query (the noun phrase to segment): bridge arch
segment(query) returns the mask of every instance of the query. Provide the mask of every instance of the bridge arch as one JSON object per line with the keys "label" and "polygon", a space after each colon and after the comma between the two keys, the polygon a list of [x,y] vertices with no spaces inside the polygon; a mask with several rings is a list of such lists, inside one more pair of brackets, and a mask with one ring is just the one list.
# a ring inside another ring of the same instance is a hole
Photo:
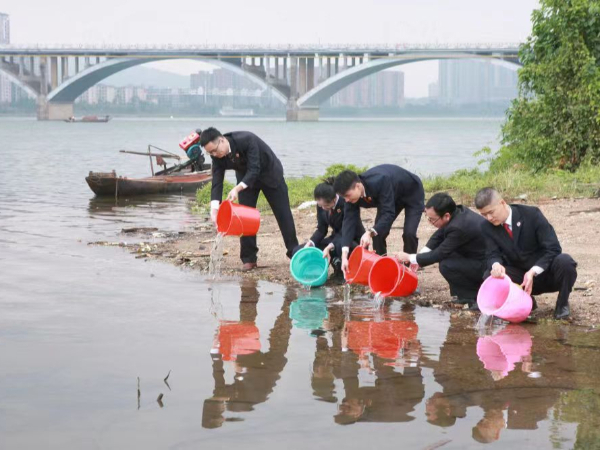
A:
{"label": "bridge arch", "polygon": [[27,83],[21,80],[10,71],[3,68],[0,63],[0,74],[1,74],[7,77],[9,81],[23,89],[30,97],[37,98],[39,94],[34,88]]}
{"label": "bridge arch", "polygon": [[383,70],[398,66],[416,62],[447,59],[488,59],[492,58],[493,61],[516,69],[521,66],[518,60],[508,59],[504,59],[500,56],[496,57],[483,55],[461,53],[452,55],[433,55],[429,54],[419,55],[406,55],[405,59],[394,58],[390,59],[386,58],[372,60],[368,62],[345,70],[329,78],[311,90],[306,93],[297,100],[297,104],[298,108],[318,108],[320,104],[324,102],[342,89],[363,78]]}
{"label": "bridge arch", "polygon": [[[87,68],[67,80],[48,94],[47,101],[50,103],[72,103],[81,95],[90,88],[106,78],[119,72],[135,66],[151,62],[178,59],[173,57],[159,57],[155,58],[112,58]],[[271,89],[275,97],[285,105],[287,101],[285,95],[259,77],[234,64],[217,59],[202,60],[245,77],[267,89]]]}

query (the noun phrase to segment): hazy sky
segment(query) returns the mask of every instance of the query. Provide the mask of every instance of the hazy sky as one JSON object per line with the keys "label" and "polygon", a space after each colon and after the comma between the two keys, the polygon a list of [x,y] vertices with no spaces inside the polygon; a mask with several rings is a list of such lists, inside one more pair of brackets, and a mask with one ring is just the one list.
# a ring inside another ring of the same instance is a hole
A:
{"label": "hazy sky", "polygon": [[[335,0],[304,0],[296,3],[284,0],[227,0],[211,1],[171,0],[167,2],[155,2],[136,0],[106,0],[91,2],[79,0],[42,1],[1,0],[0,11],[10,15],[12,44],[42,43],[159,43],[163,44],[222,43],[283,44],[338,43],[498,43],[523,41],[531,31],[530,14],[538,4],[537,0],[374,0],[359,2]],[[427,62],[403,66],[406,77],[406,96],[426,95],[428,83],[437,79],[437,62]],[[195,71],[198,65],[171,62],[160,64],[161,69],[185,73]]]}

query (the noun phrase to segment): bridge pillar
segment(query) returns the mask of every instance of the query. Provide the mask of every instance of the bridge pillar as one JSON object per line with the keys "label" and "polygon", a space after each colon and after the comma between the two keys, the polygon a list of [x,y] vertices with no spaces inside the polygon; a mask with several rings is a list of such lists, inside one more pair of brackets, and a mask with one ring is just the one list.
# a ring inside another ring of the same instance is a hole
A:
{"label": "bridge pillar", "polygon": [[319,107],[299,108],[294,100],[293,104],[290,102],[288,102],[286,114],[286,120],[289,122],[314,122],[319,120]]}
{"label": "bridge pillar", "polygon": [[74,115],[74,107],[73,103],[51,103],[46,100],[46,96],[40,95],[37,100],[37,119],[40,121],[60,121],[68,119]]}

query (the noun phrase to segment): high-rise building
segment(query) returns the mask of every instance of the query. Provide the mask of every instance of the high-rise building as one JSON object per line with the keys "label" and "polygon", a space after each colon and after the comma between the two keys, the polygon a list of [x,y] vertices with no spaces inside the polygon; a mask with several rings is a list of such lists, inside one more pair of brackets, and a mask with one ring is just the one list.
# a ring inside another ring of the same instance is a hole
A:
{"label": "high-rise building", "polygon": [[495,64],[490,60],[440,60],[439,65],[439,100],[441,104],[458,106],[468,104],[475,104],[508,101],[516,97],[517,93],[517,74],[514,70]]}
{"label": "high-rise building", "polygon": [[400,71],[382,71],[358,80],[340,91],[331,98],[329,104],[334,107],[360,107],[364,108],[381,107],[401,107],[404,103],[404,73]]}
{"label": "high-rise building", "polygon": [[10,26],[9,15],[4,13],[0,13],[0,44],[10,44]]}
{"label": "high-rise building", "polygon": [[[12,85],[8,78],[0,73],[0,103],[11,103],[13,99],[13,92]],[[10,28],[9,15],[0,12],[0,45],[9,44],[10,42]]]}

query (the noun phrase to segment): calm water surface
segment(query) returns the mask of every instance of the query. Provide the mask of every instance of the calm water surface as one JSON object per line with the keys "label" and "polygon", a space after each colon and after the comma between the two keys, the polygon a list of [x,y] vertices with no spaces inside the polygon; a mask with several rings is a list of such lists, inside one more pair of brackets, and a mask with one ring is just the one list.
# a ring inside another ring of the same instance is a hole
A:
{"label": "calm water surface", "polygon": [[290,124],[275,121],[117,120],[104,124],[41,123],[22,119],[0,119],[0,422],[0,449],[131,448],[299,448],[478,448],[484,445],[490,448],[600,448],[600,359],[600,333],[561,325],[497,326],[492,336],[478,337],[472,318],[452,317],[446,313],[388,299],[382,311],[373,312],[368,300],[356,297],[351,306],[344,307],[341,297],[324,288],[310,292],[264,282],[208,281],[199,274],[160,263],[137,260],[123,249],[86,245],[94,241],[132,241],[121,228],[152,225],[166,231],[186,231],[205,220],[190,213],[191,198],[175,196],[121,201],[94,199],[83,179],[90,169],[142,176],[150,171],[145,158],[117,154],[118,149],[143,150],[148,142],[175,152],[177,141],[195,128],[214,124],[223,130],[247,129],[259,133],[280,155],[288,175],[321,174],[326,166],[340,160],[363,165],[394,161],[422,174],[441,173],[475,165],[471,154],[486,144],[495,147],[500,121],[482,120],[325,121],[317,124]]}

